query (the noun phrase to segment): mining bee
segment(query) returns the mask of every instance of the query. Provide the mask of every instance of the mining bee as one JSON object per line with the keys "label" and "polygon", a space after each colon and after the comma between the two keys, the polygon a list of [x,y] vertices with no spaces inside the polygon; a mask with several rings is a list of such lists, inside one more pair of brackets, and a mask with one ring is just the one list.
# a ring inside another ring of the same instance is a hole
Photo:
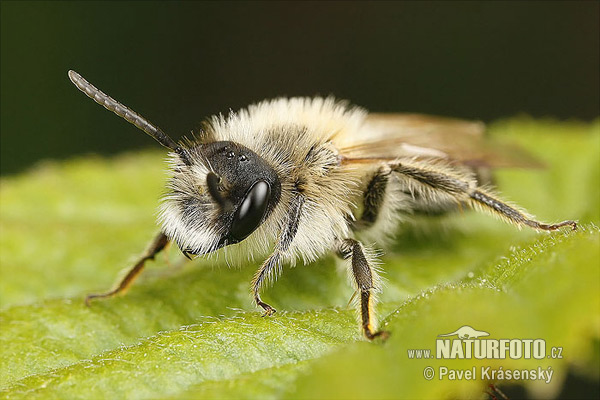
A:
{"label": "mining bee", "polygon": [[483,136],[484,127],[482,123],[410,114],[373,114],[331,98],[281,98],[263,101],[236,112],[209,118],[193,138],[177,142],[148,120],[99,90],[74,71],[69,71],[70,80],[90,98],[142,130],[168,149],[170,177],[159,211],[160,232],[115,289],[101,294],[91,294],[85,299],[107,298],[125,291],[142,270],[146,261],[151,259],[173,241],[188,258],[209,254],[227,246],[251,256],[266,255],[252,280],[251,291],[255,303],[269,316],[276,310],[261,299],[261,291],[266,282],[274,280],[284,264],[309,263],[332,251],[346,261],[356,289],[361,328],[366,338],[386,337],[388,333],[378,329],[374,314],[375,296],[379,288],[375,252],[363,243],[378,242],[395,232],[403,216],[415,213],[436,213],[464,207],[486,211],[516,226],[551,231],[566,226],[576,229],[576,222],[569,220],[553,224],[539,222],[519,208],[504,201],[486,187],[489,169],[514,163],[511,158],[486,145]]}

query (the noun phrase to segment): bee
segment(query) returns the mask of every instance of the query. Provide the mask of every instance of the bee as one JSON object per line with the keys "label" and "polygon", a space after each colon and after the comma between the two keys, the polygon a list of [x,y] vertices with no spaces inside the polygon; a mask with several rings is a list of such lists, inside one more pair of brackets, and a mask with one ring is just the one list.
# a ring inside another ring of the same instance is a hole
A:
{"label": "bee", "polygon": [[389,336],[387,332],[378,329],[374,311],[377,293],[380,289],[375,251],[365,244],[393,235],[404,216],[414,213],[438,213],[462,207],[469,207],[488,212],[514,225],[542,231],[553,231],[565,226],[576,228],[576,222],[569,220],[553,224],[540,223],[521,209],[502,200],[487,187],[486,170],[515,162],[484,144],[482,123],[410,114],[373,114],[331,98],[281,98],[260,102],[240,111],[208,118],[193,138],[177,142],[149,120],[99,90],[74,71],[69,71],[69,77],[76,87],[96,102],[139,128],[169,150],[168,161],[170,172],[166,193],[160,203],[158,220],[161,230],[135,264],[115,288],[105,293],[88,295],[86,300],[111,297],[127,290],[148,261],[173,241],[187,258],[206,255],[228,246],[251,255],[266,255],[251,283],[251,293],[255,303],[268,317],[277,311],[260,297],[263,287],[277,278],[284,264],[309,263],[332,251],[345,260],[356,291],[361,330],[367,339]]}

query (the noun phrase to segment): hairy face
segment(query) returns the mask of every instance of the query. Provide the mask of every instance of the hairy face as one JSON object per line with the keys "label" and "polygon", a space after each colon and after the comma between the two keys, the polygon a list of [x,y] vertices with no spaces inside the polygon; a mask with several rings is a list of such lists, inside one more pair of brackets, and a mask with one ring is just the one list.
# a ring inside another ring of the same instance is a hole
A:
{"label": "hairy face", "polygon": [[238,243],[250,235],[266,218],[278,202],[281,194],[281,184],[276,172],[260,157],[248,148],[230,141],[220,141],[207,144],[199,144],[185,150],[185,158],[178,154],[171,154],[171,167],[173,174],[168,184],[168,192],[163,199],[160,214],[160,220],[164,232],[175,240],[183,252],[191,254],[204,254],[230,244]]}

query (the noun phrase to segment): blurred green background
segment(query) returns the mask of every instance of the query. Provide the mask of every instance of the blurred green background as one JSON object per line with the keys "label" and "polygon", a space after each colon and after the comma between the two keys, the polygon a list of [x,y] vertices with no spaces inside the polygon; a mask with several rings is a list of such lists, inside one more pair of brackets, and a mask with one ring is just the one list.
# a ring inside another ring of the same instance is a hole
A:
{"label": "blurred green background", "polygon": [[237,108],[273,96],[333,94],[374,111],[413,111],[489,121],[519,113],[588,120],[599,116],[599,2],[313,2],[230,2],[1,2],[1,171],[3,175],[16,173],[44,158],[61,158],[83,153],[109,154],[138,147],[155,146],[150,139],[84,97],[69,82],[66,71],[73,68],[108,93],[144,115],[177,138],[194,129],[205,116]]}

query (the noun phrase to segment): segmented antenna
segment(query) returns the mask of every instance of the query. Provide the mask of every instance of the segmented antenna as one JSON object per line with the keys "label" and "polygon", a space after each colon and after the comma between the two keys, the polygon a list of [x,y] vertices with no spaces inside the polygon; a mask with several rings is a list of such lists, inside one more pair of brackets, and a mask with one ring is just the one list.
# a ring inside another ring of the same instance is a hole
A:
{"label": "segmented antenna", "polygon": [[155,139],[163,146],[179,153],[184,152],[168,135],[155,125],[128,107],[115,100],[98,89],[86,80],[79,74],[73,70],[69,70],[68,75],[70,79],[77,88],[97,103],[101,105],[110,111],[123,118]]}

